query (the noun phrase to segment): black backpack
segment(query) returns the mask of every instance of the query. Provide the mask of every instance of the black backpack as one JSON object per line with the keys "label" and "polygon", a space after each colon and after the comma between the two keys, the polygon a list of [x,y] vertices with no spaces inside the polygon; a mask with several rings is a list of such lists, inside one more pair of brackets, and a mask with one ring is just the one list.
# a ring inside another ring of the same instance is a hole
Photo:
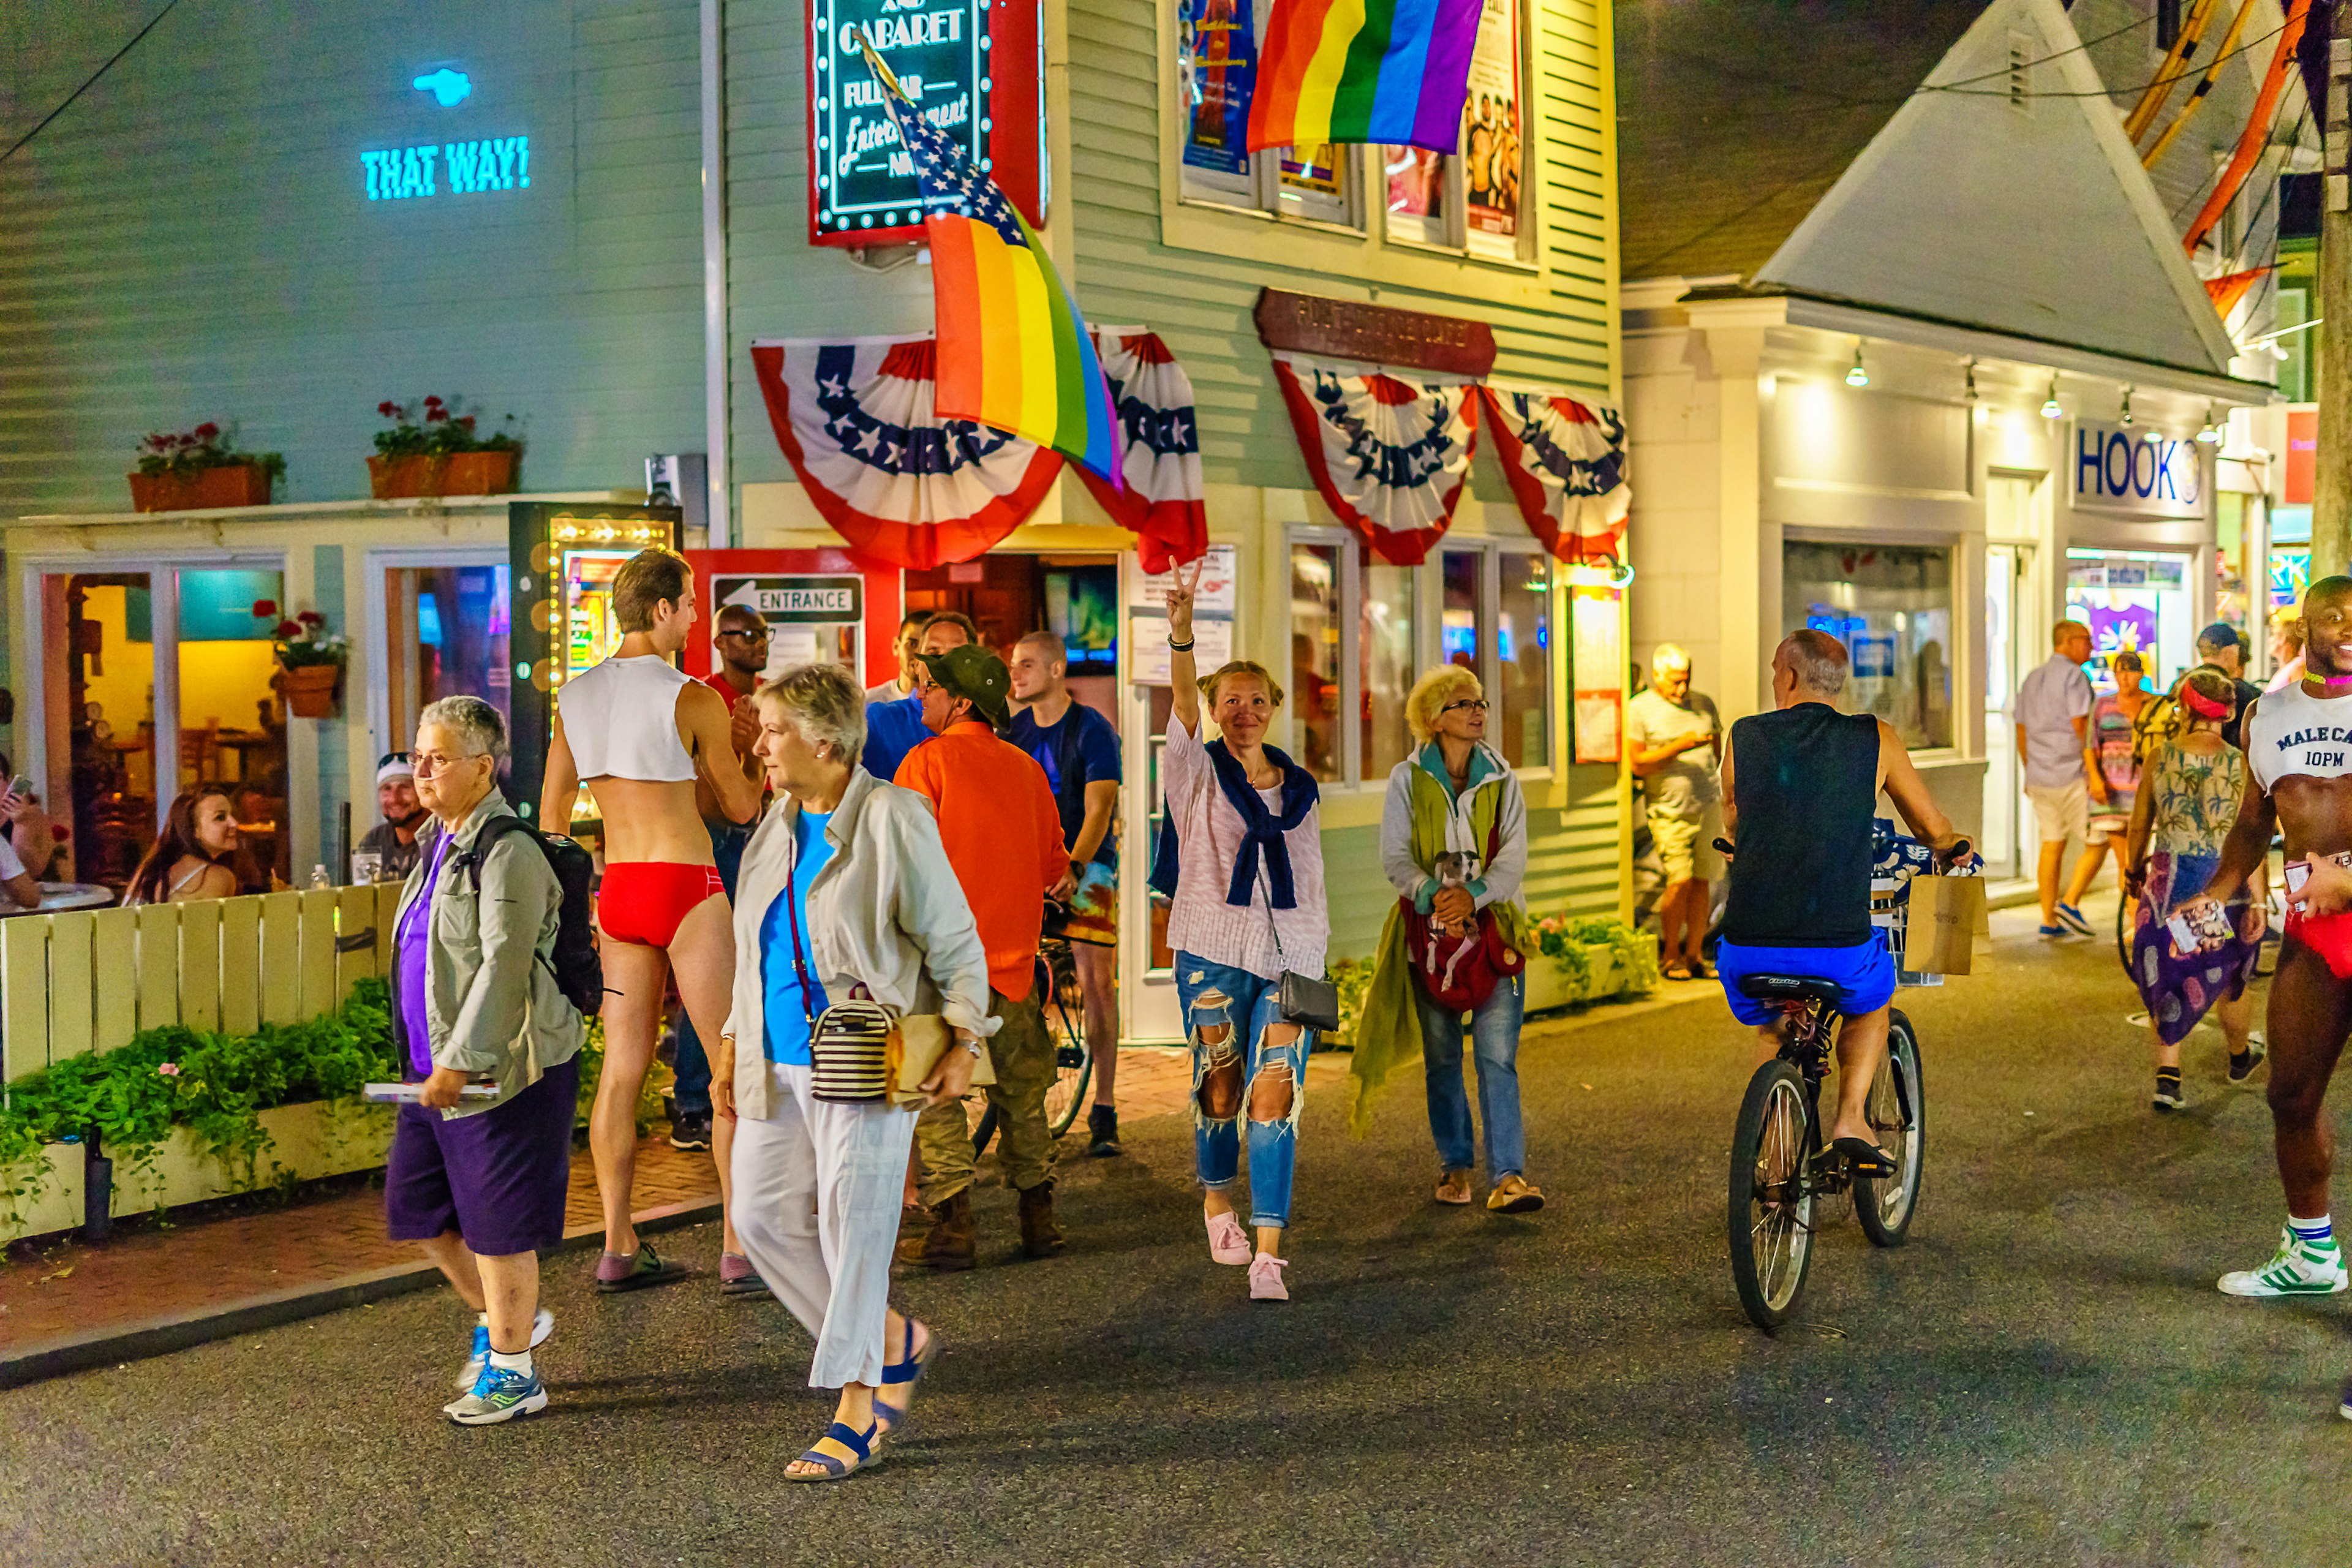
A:
{"label": "black backpack", "polygon": [[550,968],[562,992],[584,1018],[600,1012],[605,989],[596,941],[593,905],[594,864],[591,854],[568,836],[541,832],[519,816],[502,814],[485,820],[470,850],[459,858],[478,899],[482,862],[494,846],[508,834],[522,834],[535,844],[557,879],[562,891],[560,922]]}

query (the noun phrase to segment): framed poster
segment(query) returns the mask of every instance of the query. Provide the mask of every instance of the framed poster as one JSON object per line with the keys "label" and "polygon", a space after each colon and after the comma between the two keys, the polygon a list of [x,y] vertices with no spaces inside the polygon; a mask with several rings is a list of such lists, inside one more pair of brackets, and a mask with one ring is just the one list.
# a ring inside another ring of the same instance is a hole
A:
{"label": "framed poster", "polygon": [[1572,712],[1575,763],[1616,763],[1621,760],[1623,695],[1627,669],[1622,629],[1622,590],[1604,587],[1576,587],[1570,597]]}
{"label": "framed poster", "polygon": [[[1195,664],[1204,675],[1233,658],[1234,628],[1237,607],[1237,548],[1228,542],[1209,545],[1196,592],[1194,610]],[[1163,596],[1171,576],[1133,572],[1128,608],[1131,639],[1129,680],[1133,684],[1167,685],[1171,672]]]}
{"label": "framed poster", "polygon": [[1473,52],[1462,137],[1468,234],[1486,239],[1484,247],[1499,254],[1516,254],[1520,224],[1523,139],[1520,108],[1520,52],[1517,0],[1485,0]]}
{"label": "framed poster", "polygon": [[949,132],[976,166],[989,174],[1035,227],[1045,222],[1042,35],[1037,0],[807,0],[809,206],[811,244],[856,247],[919,241],[923,236],[921,202],[909,158],[857,43],[862,29],[925,121]]}

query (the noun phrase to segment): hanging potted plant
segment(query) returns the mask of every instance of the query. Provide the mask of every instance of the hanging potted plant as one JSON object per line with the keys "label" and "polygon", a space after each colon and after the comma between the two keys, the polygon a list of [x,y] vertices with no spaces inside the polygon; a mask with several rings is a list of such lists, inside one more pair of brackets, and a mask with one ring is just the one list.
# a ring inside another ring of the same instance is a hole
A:
{"label": "hanging potted plant", "polygon": [[291,618],[278,619],[279,608],[275,600],[262,599],[251,606],[256,618],[275,623],[270,634],[280,671],[270,683],[284,696],[289,716],[314,719],[334,718],[340,710],[340,689],[348,650],[348,638],[329,630],[323,615],[307,610]]}
{"label": "hanging potted plant", "polygon": [[278,453],[241,453],[234,450],[218,425],[208,421],[184,434],[150,434],[141,445],[136,471],[128,476],[134,510],[147,512],[268,505],[274,482],[284,475],[284,459]]}
{"label": "hanging potted plant", "polygon": [[[499,494],[512,492],[521,443],[509,427],[485,437],[478,434],[476,415],[460,413],[436,395],[417,405],[405,405],[387,400],[379,405],[378,412],[394,425],[373,437],[377,454],[368,459],[373,495],[379,500]],[[509,414],[504,424],[511,427],[514,416]]]}

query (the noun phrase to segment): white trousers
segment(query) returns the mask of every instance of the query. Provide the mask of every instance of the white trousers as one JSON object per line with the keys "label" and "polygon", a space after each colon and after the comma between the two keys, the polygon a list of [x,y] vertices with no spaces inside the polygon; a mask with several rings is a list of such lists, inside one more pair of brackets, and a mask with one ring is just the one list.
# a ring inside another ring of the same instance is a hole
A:
{"label": "white trousers", "polygon": [[734,1224],[747,1255],[763,1281],[817,1340],[809,1385],[830,1390],[854,1382],[878,1386],[885,1363],[885,1330],[893,1253],[916,1113],[881,1105],[839,1104],[813,1099],[809,1067],[771,1065],[772,1117],[740,1119],[732,1152]]}

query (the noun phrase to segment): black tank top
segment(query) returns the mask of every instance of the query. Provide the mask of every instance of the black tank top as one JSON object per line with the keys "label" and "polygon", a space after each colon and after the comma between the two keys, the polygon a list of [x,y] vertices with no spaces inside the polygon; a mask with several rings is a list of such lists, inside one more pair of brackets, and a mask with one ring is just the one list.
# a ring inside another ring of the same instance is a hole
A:
{"label": "black tank top", "polygon": [[1853,946],[1873,939],[1869,905],[1878,748],[1877,721],[1870,714],[1842,714],[1822,703],[1809,702],[1738,720],[1730,730],[1738,854],[1731,866],[1723,938],[1743,945],[1811,947]]}

